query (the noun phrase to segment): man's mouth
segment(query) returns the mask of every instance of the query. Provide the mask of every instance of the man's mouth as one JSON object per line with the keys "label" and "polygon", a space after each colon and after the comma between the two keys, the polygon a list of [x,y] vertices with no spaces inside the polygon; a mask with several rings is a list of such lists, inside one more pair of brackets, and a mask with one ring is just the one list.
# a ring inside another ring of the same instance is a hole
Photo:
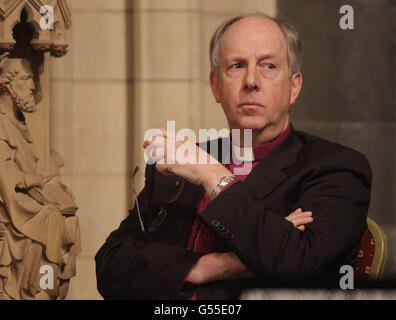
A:
{"label": "man's mouth", "polygon": [[255,111],[263,107],[263,105],[257,102],[253,101],[248,101],[240,104],[239,107],[240,107],[245,110],[250,111]]}
{"label": "man's mouth", "polygon": [[238,109],[239,107],[240,112],[242,112],[242,115],[249,116],[255,116],[261,113],[264,106],[260,103],[254,100],[249,100],[239,104]]}

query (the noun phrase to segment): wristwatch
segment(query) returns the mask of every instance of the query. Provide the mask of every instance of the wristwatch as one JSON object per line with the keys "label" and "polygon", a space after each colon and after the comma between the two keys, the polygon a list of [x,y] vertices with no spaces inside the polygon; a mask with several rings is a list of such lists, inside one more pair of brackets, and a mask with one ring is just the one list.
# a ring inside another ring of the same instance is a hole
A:
{"label": "wristwatch", "polygon": [[235,179],[235,176],[225,176],[220,179],[219,183],[218,183],[210,194],[209,199],[212,200],[216,198],[216,197],[223,188]]}

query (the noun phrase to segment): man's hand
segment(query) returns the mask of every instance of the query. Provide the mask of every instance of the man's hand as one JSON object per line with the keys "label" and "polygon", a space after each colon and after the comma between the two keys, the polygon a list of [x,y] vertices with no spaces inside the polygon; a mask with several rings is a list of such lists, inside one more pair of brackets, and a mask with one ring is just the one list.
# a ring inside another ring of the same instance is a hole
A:
{"label": "man's hand", "polygon": [[187,281],[196,284],[202,284],[221,280],[225,280],[237,278],[243,278],[252,277],[254,276],[233,252],[219,253],[215,252],[204,255],[200,258],[187,277]]}
{"label": "man's hand", "polygon": [[[205,255],[200,258],[187,277],[187,281],[197,284],[202,284],[215,281],[239,278],[254,277],[253,273],[245,266],[233,252],[228,252],[224,253],[210,253]],[[293,224],[298,230],[305,231],[305,224],[313,222],[312,213],[311,211],[304,212],[300,208],[284,218]]]}
{"label": "man's hand", "polygon": [[209,194],[212,191],[220,179],[225,176],[233,176],[233,174],[213,157],[194,143],[190,141],[186,137],[179,134],[175,134],[162,128],[157,130],[156,134],[151,135],[151,140],[145,140],[143,146],[149,154],[150,158],[155,160],[157,170],[165,175],[169,175],[173,174],[178,176],[193,184],[202,185]]}
{"label": "man's hand", "polygon": [[294,227],[302,231],[306,230],[305,229],[305,224],[314,222],[313,221],[312,214],[312,212],[308,211],[307,212],[303,212],[301,208],[299,208],[285,218],[287,220],[292,223],[293,223]]}

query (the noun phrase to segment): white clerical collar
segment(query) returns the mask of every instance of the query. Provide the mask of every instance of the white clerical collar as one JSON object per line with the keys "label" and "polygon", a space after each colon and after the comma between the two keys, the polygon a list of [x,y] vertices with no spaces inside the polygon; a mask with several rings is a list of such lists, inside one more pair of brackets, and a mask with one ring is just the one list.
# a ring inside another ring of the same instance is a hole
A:
{"label": "white clerical collar", "polygon": [[254,155],[253,148],[249,147],[241,147],[235,144],[231,144],[232,157],[230,160],[230,153],[228,153],[223,163],[227,163],[227,164],[231,162],[238,164],[238,163],[249,162],[253,162],[255,159]]}
{"label": "white clerical collar", "polygon": [[247,162],[253,162],[255,159],[253,149],[252,147],[241,147],[235,144],[232,144],[232,159],[234,163]]}

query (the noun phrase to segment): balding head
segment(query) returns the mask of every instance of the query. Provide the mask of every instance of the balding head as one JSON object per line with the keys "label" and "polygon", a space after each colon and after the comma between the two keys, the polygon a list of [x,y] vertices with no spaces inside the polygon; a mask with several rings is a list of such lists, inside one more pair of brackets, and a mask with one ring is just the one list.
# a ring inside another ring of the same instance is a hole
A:
{"label": "balding head", "polygon": [[277,31],[281,31],[286,46],[287,58],[291,77],[295,72],[300,72],[301,66],[301,42],[297,30],[290,24],[278,18],[275,18],[263,13],[259,12],[257,13],[251,13],[238,16],[228,20],[221,24],[213,35],[210,44],[210,59],[211,71],[218,73],[218,69],[221,57],[220,56],[221,40],[228,29],[237,24],[246,19],[253,20],[260,20],[270,28],[266,30],[264,28],[262,32],[270,32],[270,30],[275,30],[274,27],[278,27]]}

